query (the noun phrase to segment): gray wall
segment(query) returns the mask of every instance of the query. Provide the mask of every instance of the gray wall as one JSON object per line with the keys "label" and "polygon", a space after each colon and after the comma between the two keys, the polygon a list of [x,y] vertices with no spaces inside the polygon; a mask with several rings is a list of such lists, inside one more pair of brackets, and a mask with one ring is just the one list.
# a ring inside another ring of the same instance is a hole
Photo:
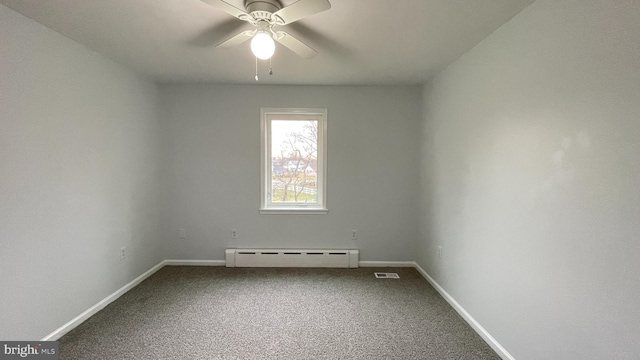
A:
{"label": "gray wall", "polygon": [[[155,85],[92,51],[0,5],[0,64],[0,298],[0,340],[36,340],[42,338],[162,260],[157,243],[159,236],[158,128],[156,112],[157,89]],[[120,246],[127,246],[129,258],[119,261]]]}
{"label": "gray wall", "polygon": [[[160,88],[165,139],[162,147],[166,161],[170,209],[168,214],[166,252],[169,258],[188,259],[224,259],[224,249],[229,247],[344,248],[361,248],[361,260],[412,260],[412,246],[417,236],[417,200],[419,135],[421,87],[324,87],[167,85]],[[259,201],[260,107],[307,107],[328,109],[328,215],[259,215]],[[178,228],[186,228],[187,239],[179,240]],[[231,228],[238,229],[238,240],[230,240]],[[350,229],[358,229],[359,239],[352,241]]]}
{"label": "gray wall", "polygon": [[[362,249],[362,260],[416,260],[483,326],[517,359],[563,359],[637,358],[640,317],[640,220],[640,121],[640,6],[637,1],[537,1],[421,89],[413,87],[301,87],[162,85],[158,96],[155,84],[0,5],[1,52],[0,121],[0,340],[40,339],[165,258],[192,259],[222,259],[226,247],[322,247]],[[328,107],[328,215],[259,215],[259,107]],[[127,246],[129,257],[122,262],[117,258],[120,246]],[[351,241],[349,229],[359,229],[359,240]],[[230,240],[230,228],[239,229],[239,240]],[[178,239],[178,227],[187,229],[187,239]],[[435,257],[437,246],[443,246],[443,259]]]}
{"label": "gray wall", "polygon": [[[517,359],[637,359],[640,352],[640,144],[640,1],[601,1],[539,0],[458,60],[425,87],[424,98],[419,264],[432,276]],[[443,259],[436,258],[437,246],[443,246]]]}

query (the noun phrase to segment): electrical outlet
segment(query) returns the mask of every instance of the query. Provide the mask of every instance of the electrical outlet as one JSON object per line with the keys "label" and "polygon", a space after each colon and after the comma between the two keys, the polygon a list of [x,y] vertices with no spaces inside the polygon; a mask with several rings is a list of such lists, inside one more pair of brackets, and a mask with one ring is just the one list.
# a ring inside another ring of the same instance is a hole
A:
{"label": "electrical outlet", "polygon": [[351,230],[351,238],[352,240],[356,240],[357,238],[357,230]]}
{"label": "electrical outlet", "polygon": [[437,255],[438,259],[442,259],[442,256],[443,250],[442,246],[438,246],[438,248]]}
{"label": "electrical outlet", "polygon": [[120,261],[124,260],[126,257],[126,246],[124,246],[120,248]]}
{"label": "electrical outlet", "polygon": [[184,228],[180,228],[179,231],[179,238],[182,239],[186,239],[186,229]]}
{"label": "electrical outlet", "polygon": [[238,238],[237,229],[232,229],[231,232],[231,239],[236,239]]}

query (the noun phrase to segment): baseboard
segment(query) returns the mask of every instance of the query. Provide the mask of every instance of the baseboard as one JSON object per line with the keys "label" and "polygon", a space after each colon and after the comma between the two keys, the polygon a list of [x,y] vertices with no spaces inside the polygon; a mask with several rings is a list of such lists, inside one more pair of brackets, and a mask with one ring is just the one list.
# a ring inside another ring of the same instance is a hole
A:
{"label": "baseboard", "polygon": [[458,313],[486,342],[502,359],[509,360],[515,360],[515,358],[492,336],[448,293],[423,269],[415,262],[412,263],[414,267]]}
{"label": "baseboard", "polygon": [[359,261],[359,263],[358,263],[360,267],[415,267],[416,262],[410,261]]}
{"label": "baseboard", "polygon": [[56,341],[64,335],[117,299],[160,269],[165,266],[225,266],[225,260],[180,260],[168,259],[162,261],[150,269],[97,303],[45,337],[40,341]]}
{"label": "baseboard", "polygon": [[98,312],[108,305],[133,288],[164,266],[164,261],[162,261],[150,269],[97,303],[51,333],[44,337],[41,341],[56,341],[64,335]]}
{"label": "baseboard", "polygon": [[169,266],[225,266],[226,263],[225,260],[184,260],[172,259],[164,260],[164,265]]}
{"label": "baseboard", "polygon": [[[101,310],[163,267],[166,266],[225,266],[225,260],[186,260],[168,259],[162,261],[150,269],[97,303],[45,337],[40,341],[56,341],[64,335]],[[491,347],[502,359],[511,360],[515,360],[504,347],[503,347],[449,294],[423,269],[415,261],[359,261],[359,267],[414,267],[439,293],[460,315]]]}

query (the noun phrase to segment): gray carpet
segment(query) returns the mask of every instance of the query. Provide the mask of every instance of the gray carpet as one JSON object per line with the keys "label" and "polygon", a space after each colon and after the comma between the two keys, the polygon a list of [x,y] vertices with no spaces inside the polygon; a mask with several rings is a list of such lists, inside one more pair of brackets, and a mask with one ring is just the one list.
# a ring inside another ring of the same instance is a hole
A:
{"label": "gray carpet", "polygon": [[[309,269],[259,269],[212,267],[168,267],[163,268],[136,287],[60,339],[60,359],[500,359],[497,355],[441,297],[417,271],[411,268]],[[375,279],[373,271],[397,272],[402,279]]]}

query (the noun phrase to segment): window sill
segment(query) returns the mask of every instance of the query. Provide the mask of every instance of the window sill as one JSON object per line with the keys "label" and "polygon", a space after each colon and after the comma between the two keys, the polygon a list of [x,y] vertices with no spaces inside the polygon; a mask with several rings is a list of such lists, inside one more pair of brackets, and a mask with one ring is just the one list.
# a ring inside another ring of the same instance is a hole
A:
{"label": "window sill", "polygon": [[319,215],[327,214],[329,209],[312,208],[308,209],[296,208],[297,209],[289,208],[264,208],[259,210],[260,214],[271,215],[310,215],[314,214]]}

